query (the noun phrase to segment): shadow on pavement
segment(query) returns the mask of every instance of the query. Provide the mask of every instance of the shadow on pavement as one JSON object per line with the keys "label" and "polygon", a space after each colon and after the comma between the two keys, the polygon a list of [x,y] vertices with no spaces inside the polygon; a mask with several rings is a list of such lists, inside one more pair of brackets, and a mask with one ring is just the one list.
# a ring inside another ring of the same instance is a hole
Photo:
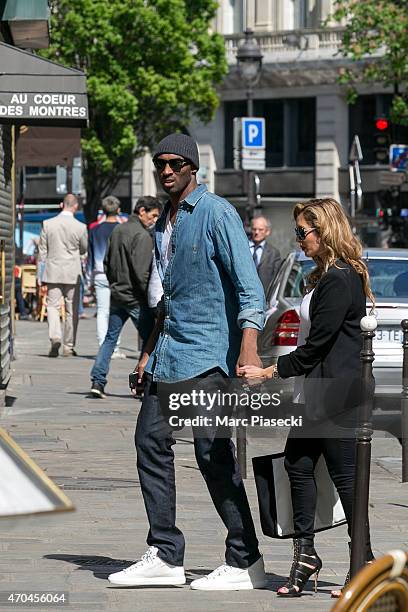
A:
{"label": "shadow on pavement", "polygon": [[44,555],[44,558],[49,559],[68,562],[79,566],[79,569],[84,570],[92,571],[97,578],[106,578],[109,574],[120,571],[133,564],[135,561],[113,559],[109,557],[99,556],[62,554],[54,554]]}
{"label": "shadow on pavement", "polygon": [[[92,399],[102,403],[105,398],[100,398],[95,396],[91,394],[89,390],[85,391],[67,391],[66,393],[69,395],[78,395],[82,396],[87,399]],[[131,399],[136,399],[130,393],[126,394],[118,394],[110,393],[105,391],[106,399],[112,398]]]}
{"label": "shadow on pavement", "polygon": [[40,357],[42,357],[54,360],[55,361],[56,359],[63,360],[78,360],[82,359],[91,360],[95,361],[96,354],[92,355],[86,355],[78,354],[74,357],[75,356],[68,356],[64,357],[61,353],[58,357],[49,357],[47,352],[47,354],[45,354],[40,353],[35,356]]}
{"label": "shadow on pavement", "polygon": [[[106,579],[109,574],[122,570],[132,565],[135,561],[116,559],[110,557],[100,556],[76,555],[59,553],[44,555],[44,558],[52,560],[63,561],[77,565],[82,570],[92,571],[95,577],[99,579]],[[187,586],[191,581],[208,574],[215,568],[200,568],[196,569],[186,569]],[[267,574],[268,584],[265,590],[274,590],[285,582],[286,576],[275,574]],[[115,585],[110,585],[114,588],[131,588],[135,589],[158,588],[175,588],[167,586],[154,586],[148,587],[144,586],[132,587],[115,587]],[[319,580],[319,586],[333,586],[333,583],[329,583]],[[307,596],[308,591],[304,592]]]}

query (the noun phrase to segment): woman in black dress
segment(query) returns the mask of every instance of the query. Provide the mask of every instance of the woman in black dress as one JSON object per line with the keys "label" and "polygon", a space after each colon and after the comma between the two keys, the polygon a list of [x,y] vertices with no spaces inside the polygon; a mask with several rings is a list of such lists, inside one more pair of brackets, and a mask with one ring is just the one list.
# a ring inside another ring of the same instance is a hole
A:
{"label": "woman in black dress", "polygon": [[[303,433],[291,430],[285,448],[285,467],[290,478],[295,533],[294,546],[294,558],[288,581],[278,591],[279,597],[296,597],[300,595],[308,579],[315,575],[315,588],[322,563],[314,548],[314,525],[316,505],[316,488],[314,470],[319,457],[323,454],[330,475],[338,491],[347,519],[349,535],[351,535],[352,507],[355,464],[355,417],[360,394],[361,369],[360,354],[362,343],[360,321],[366,314],[366,298],[375,303],[370,287],[367,268],[362,258],[362,246],[352,231],[341,204],[332,199],[317,199],[296,205],[294,212],[296,238],[306,256],[313,258],[316,266],[309,276],[304,302],[308,301],[308,313],[307,329],[299,330],[305,339],[292,353],[279,357],[277,364],[264,369],[251,366],[240,367],[239,374],[247,378],[279,378],[298,377],[295,386],[297,400],[304,404]],[[373,560],[367,524],[366,561]],[[332,596],[339,597],[340,591],[333,591]]]}

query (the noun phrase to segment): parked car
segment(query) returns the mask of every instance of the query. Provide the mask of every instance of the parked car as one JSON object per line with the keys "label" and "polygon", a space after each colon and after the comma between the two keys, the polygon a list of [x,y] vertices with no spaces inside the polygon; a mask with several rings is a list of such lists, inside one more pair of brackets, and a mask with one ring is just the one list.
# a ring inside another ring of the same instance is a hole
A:
{"label": "parked car", "polygon": [[[376,407],[383,410],[399,410],[402,384],[402,340],[401,321],[408,318],[408,249],[379,249],[369,248],[364,250],[364,257],[368,266],[372,290],[375,296],[378,325],[372,348],[375,352],[374,373],[376,381]],[[268,291],[267,304],[267,318],[264,330],[259,338],[258,350],[265,367],[277,362],[279,356],[289,353],[296,348],[300,322],[299,309],[307,276],[315,264],[299,250],[288,255]],[[287,398],[293,391],[293,379],[281,380],[281,391]],[[367,309],[370,310],[371,304],[367,302]]]}

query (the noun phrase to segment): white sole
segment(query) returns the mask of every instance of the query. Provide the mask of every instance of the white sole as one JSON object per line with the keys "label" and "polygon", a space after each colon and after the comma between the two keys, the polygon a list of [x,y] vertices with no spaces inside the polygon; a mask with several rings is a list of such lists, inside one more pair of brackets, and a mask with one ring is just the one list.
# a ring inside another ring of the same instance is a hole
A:
{"label": "white sole", "polygon": [[91,390],[90,393],[93,397],[100,399],[102,399],[106,398],[105,394],[99,391],[95,390]]}
{"label": "white sole", "polygon": [[134,580],[127,583],[120,582],[116,582],[108,578],[110,584],[117,586],[129,587],[130,586],[143,586],[147,587],[152,586],[174,586],[185,585],[186,581],[185,577],[175,578],[169,577],[165,577],[161,578],[157,577],[158,578],[149,578]]}
{"label": "white sole", "polygon": [[247,581],[243,582],[240,582],[229,585],[217,585],[211,584],[200,586],[196,586],[190,585],[192,590],[219,591],[228,591],[245,590],[262,589],[266,587],[266,582],[255,585]]}

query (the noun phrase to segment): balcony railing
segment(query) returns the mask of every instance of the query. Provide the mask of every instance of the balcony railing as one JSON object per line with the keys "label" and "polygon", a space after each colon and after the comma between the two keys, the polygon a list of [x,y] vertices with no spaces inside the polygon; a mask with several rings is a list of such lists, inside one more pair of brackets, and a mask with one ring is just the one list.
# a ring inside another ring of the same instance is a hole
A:
{"label": "balcony railing", "polygon": [[[274,32],[254,33],[265,57],[265,61],[268,61],[268,55],[280,56],[287,54],[299,53],[301,49],[295,48],[284,40],[289,35],[298,34],[303,45],[302,49],[305,54],[311,51],[315,52],[319,50],[325,53],[330,52],[335,53],[341,45],[344,28],[323,28],[318,29],[308,29]],[[227,59],[229,63],[236,63],[236,58],[237,46],[243,38],[243,34],[224,35],[226,49]]]}

